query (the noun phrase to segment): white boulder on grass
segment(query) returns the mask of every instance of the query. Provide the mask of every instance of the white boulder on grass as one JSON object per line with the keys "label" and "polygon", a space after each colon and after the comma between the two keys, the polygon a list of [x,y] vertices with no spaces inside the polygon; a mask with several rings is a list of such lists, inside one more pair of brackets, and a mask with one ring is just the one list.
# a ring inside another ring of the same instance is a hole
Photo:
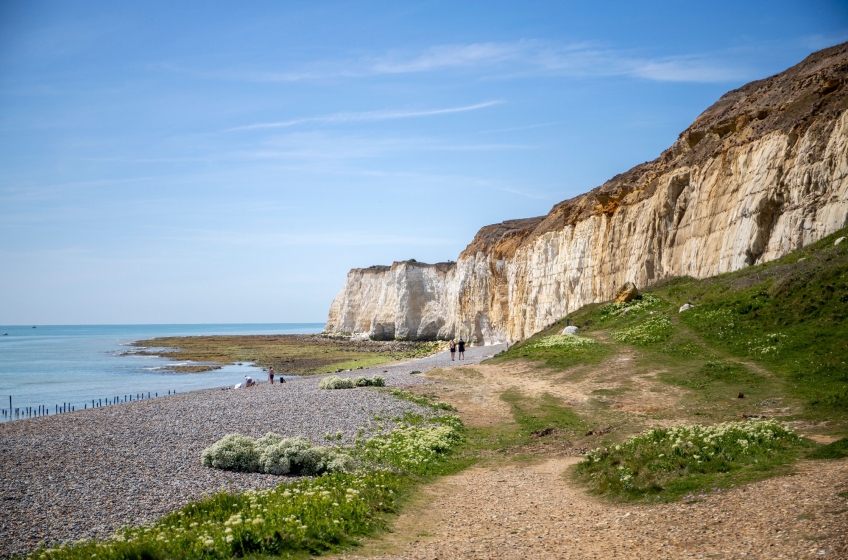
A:
{"label": "white boulder on grass", "polygon": [[839,245],[842,242],[847,238],[844,236],[842,236],[835,240],[834,245],[835,246]]}
{"label": "white boulder on grass", "polygon": [[562,330],[561,334],[564,335],[576,335],[579,331],[578,327],[571,325],[572,326],[567,326]]}
{"label": "white boulder on grass", "polygon": [[694,306],[688,303],[685,304],[679,308],[679,313],[681,313],[685,311],[693,308]]}

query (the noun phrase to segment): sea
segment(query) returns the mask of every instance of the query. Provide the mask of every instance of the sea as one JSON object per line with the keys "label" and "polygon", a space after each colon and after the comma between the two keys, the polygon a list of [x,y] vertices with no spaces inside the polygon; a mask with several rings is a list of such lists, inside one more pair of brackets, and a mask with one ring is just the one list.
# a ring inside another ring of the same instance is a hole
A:
{"label": "sea", "polygon": [[57,410],[83,409],[119,401],[141,398],[155,398],[188,391],[235,385],[249,375],[258,381],[265,378],[262,370],[251,363],[238,363],[225,366],[220,369],[201,373],[174,373],[167,370],[169,366],[190,364],[163,357],[137,355],[130,344],[135,341],[168,336],[277,334],[313,334],[322,332],[324,323],[280,323],[276,324],[177,324],[155,325],[84,325],[66,326],[52,325],[0,326],[0,412],[0,420],[9,421],[10,401],[13,420],[15,410],[55,414]]}

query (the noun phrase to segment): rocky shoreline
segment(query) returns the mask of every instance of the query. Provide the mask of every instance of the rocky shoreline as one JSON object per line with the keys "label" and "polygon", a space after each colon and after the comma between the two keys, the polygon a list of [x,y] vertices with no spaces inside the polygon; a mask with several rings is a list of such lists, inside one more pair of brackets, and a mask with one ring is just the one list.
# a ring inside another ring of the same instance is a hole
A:
{"label": "rocky shoreline", "polygon": [[[374,417],[391,418],[419,407],[375,389],[319,390],[319,375],[241,390],[211,389],[46,417],[0,424],[0,493],[5,512],[0,521],[0,557],[26,553],[42,542],[51,544],[92,537],[108,537],[123,525],[148,522],[208,494],[225,490],[235,491],[276,486],[285,479],[269,475],[220,471],[200,465],[200,451],[226,434],[236,432],[256,438],[271,430],[287,437],[303,435],[318,445],[326,445],[325,434],[343,433],[341,443],[350,443],[361,426],[372,432],[378,428]],[[407,363],[340,373],[345,376],[381,374],[390,388],[428,381],[409,372],[452,365],[445,352]],[[500,350],[496,347],[469,348],[464,365],[476,363]],[[390,421],[380,420],[384,427],[390,427]]]}

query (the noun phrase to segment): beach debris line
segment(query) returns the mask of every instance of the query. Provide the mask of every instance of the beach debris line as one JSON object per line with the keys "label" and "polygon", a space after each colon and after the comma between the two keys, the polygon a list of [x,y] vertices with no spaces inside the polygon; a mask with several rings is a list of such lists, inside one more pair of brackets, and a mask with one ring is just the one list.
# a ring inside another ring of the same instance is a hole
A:
{"label": "beach debris line", "polygon": [[381,387],[385,386],[385,378],[381,376],[376,375],[369,379],[363,376],[359,376],[355,378],[343,378],[334,375],[323,379],[319,382],[319,388],[324,389],[349,389],[359,387],[369,387],[367,386]]}

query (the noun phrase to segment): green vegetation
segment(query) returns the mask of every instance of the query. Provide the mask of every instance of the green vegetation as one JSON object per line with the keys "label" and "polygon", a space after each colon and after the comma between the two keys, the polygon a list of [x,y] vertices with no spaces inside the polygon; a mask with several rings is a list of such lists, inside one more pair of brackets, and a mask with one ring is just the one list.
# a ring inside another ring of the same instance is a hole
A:
{"label": "green vegetation", "polygon": [[511,444],[515,445],[526,444],[531,436],[540,434],[545,431],[556,430],[564,431],[568,435],[575,435],[584,431],[587,426],[584,420],[569,407],[565,406],[560,399],[547,393],[536,399],[529,398],[514,389],[503,392],[501,398],[506,402],[511,405],[513,417],[518,425],[518,430],[515,435],[516,440]]}
{"label": "green vegetation", "polygon": [[[495,363],[518,359],[537,362],[556,371],[582,364],[596,364],[619,352],[632,364],[631,376],[683,388],[675,407],[647,416],[646,422],[659,418],[718,423],[765,414],[781,420],[827,421],[828,432],[843,435],[848,431],[848,263],[848,242],[834,247],[835,238],[848,234],[844,229],[819,242],[776,261],[707,279],[675,278],[648,289],[632,302],[587,305],[569,316],[570,323],[579,327],[581,335],[598,343],[551,345],[566,324],[564,319],[496,357]],[[626,500],[666,500],[784,472],[783,466],[804,455],[801,450],[816,444],[787,436],[778,447],[738,454],[726,447],[730,461],[671,458],[661,447],[638,438],[621,451],[608,446],[602,461],[580,464],[577,475],[598,493]],[[580,412],[587,419],[600,413],[616,414],[604,397],[614,398],[630,384],[625,381],[625,387],[592,391],[599,399]],[[812,451],[808,458],[837,458],[845,455],[845,439]],[[689,311],[677,311],[685,302],[694,305]],[[621,476],[633,477],[626,485]]]}
{"label": "green vegetation", "polygon": [[[330,450],[313,446],[301,438],[284,439],[271,433],[258,440],[231,434],[203,452],[203,462],[215,466],[216,461],[238,470],[264,470],[265,463],[277,465],[287,460],[290,471],[314,475],[335,470],[332,474],[284,482],[274,489],[240,494],[221,493],[187,506],[147,526],[124,528],[112,539],[83,541],[49,550],[42,548],[30,554],[29,559],[87,560],[94,558],[121,560],[130,559],[219,559],[267,555],[304,558],[309,555],[357,544],[356,539],[384,526],[382,514],[395,511],[400,500],[415,485],[431,476],[453,471],[468,464],[467,460],[455,458],[455,452],[465,439],[465,428],[457,416],[407,414],[397,420],[398,428],[367,440],[358,439],[353,447]],[[333,461],[345,463],[343,468],[330,468]],[[352,469],[354,463],[361,465],[357,473],[343,472]]]}
{"label": "green vegetation", "polygon": [[682,374],[666,372],[660,375],[660,379],[668,383],[691,389],[700,389],[721,387],[720,392],[727,394],[733,393],[732,389],[727,390],[727,386],[741,389],[736,392],[744,392],[748,388],[759,386],[766,378],[751,372],[747,367],[735,362],[720,360],[706,362],[696,369],[689,370]]}
{"label": "green vegetation", "polygon": [[420,395],[407,391],[396,389],[391,389],[387,392],[396,398],[409,401],[419,405],[428,407],[434,410],[455,411],[455,408],[446,402],[437,401],[433,398],[424,395]]}
{"label": "green vegetation", "polygon": [[800,450],[809,445],[792,431],[771,420],[760,421],[734,422],[710,426],[684,425],[668,428],[654,428],[624,442],[593,451],[576,467],[576,478],[586,483],[593,492],[624,500],[646,500],[669,501],[681,498],[690,499],[696,494],[770,476],[777,468],[789,463],[797,457]]}
{"label": "green vegetation", "polygon": [[630,344],[646,346],[666,341],[670,337],[673,332],[674,328],[668,316],[664,314],[650,317],[638,323],[622,329],[613,332],[612,337],[615,341]]}
{"label": "green vegetation", "polygon": [[369,387],[367,386],[381,387],[385,386],[385,378],[376,375],[369,379],[363,376],[359,376],[355,378],[342,378],[338,376],[330,376],[322,379],[319,383],[319,388],[324,389],[349,389],[359,387]]}
{"label": "green vegetation", "polygon": [[258,440],[237,434],[229,434],[203,451],[201,455],[201,461],[204,466],[220,469],[247,472],[258,472],[277,475],[306,475],[311,476],[335,472],[348,472],[353,470],[353,461],[349,454],[313,445],[304,437],[286,438],[270,432]]}
{"label": "green vegetation", "polygon": [[812,459],[840,459],[848,456],[848,438],[842,438],[838,440],[826,445],[817,448],[807,455],[807,458]]}
{"label": "green vegetation", "polygon": [[529,339],[513,346],[506,351],[498,354],[489,361],[493,363],[502,363],[509,360],[522,359],[533,362],[540,362],[545,367],[557,370],[564,370],[579,364],[594,364],[599,363],[612,353],[612,348],[608,345],[587,337],[574,335],[561,335],[553,334],[561,329],[552,331],[548,329]]}
{"label": "green vegetation", "polygon": [[[848,234],[845,228],[824,239],[776,261],[703,280],[677,278],[659,284],[629,303],[586,306],[571,315],[570,320],[589,336],[608,334],[614,341],[640,348],[640,364],[649,364],[664,371],[659,378],[668,383],[700,391],[700,403],[726,398],[737,392],[763,399],[785,398],[803,405],[805,418],[848,421],[848,285],[848,242],[834,247],[835,238]],[[616,349],[603,344],[577,350],[570,348],[540,348],[535,344],[566,326],[563,320],[498,356],[498,360],[521,358],[534,361],[543,360],[547,366],[561,369],[579,363],[595,363]],[[695,306],[679,314],[677,308],[688,302]],[[591,354],[599,348],[606,348],[603,355]]]}
{"label": "green vegetation", "polygon": [[142,559],[156,560],[177,558],[196,559],[222,559],[257,554],[303,557],[353,543],[355,537],[367,534],[382,524],[376,513],[392,511],[396,506],[398,497],[411,483],[409,476],[386,470],[375,470],[361,474],[334,474],[312,479],[297,480],[270,490],[238,494],[222,493],[185,507],[151,525],[123,529],[111,540],[90,540],[49,550],[41,549],[32,553],[28,558],[74,560],[107,559],[111,560]]}
{"label": "green vegetation", "polygon": [[357,458],[363,462],[418,475],[435,475],[444,473],[447,454],[464,441],[464,426],[458,417],[453,415],[435,416],[427,418],[416,414],[405,414],[403,424],[386,434],[379,434],[357,445]]}

